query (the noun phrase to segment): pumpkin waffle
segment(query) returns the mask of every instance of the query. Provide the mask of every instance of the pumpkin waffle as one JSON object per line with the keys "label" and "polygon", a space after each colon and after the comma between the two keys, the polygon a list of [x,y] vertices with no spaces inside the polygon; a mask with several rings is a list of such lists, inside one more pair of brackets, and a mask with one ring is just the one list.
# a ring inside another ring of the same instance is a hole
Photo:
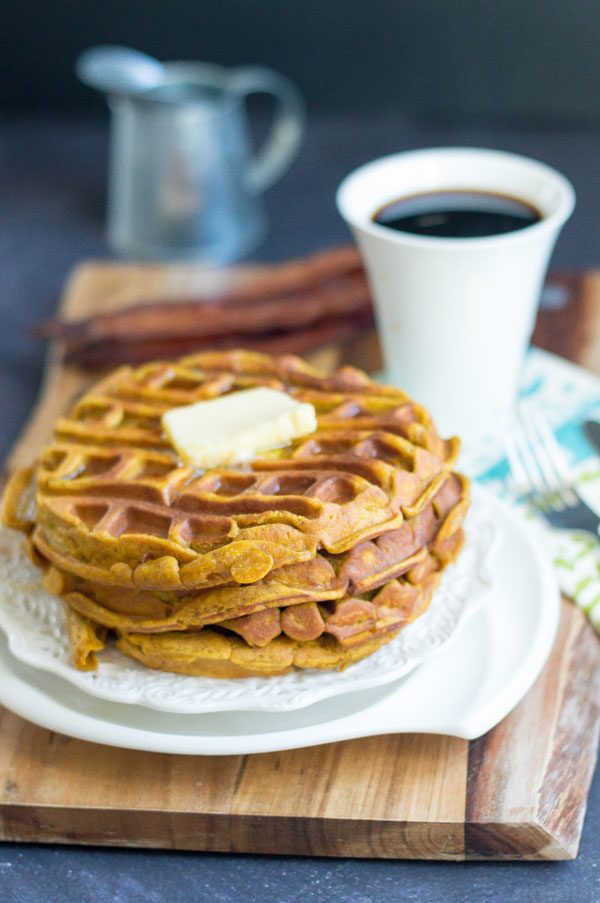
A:
{"label": "pumpkin waffle", "polygon": [[[274,568],[312,558],[320,547],[333,554],[344,552],[361,541],[393,529],[423,509],[444,480],[458,453],[458,440],[441,441],[426,411],[397,389],[377,385],[361,372],[347,367],[326,378],[295,357],[273,358],[250,352],[200,354],[176,364],[150,364],[137,369],[123,368],[92,388],[56,426],[54,442],[41,452],[35,479],[37,508],[32,540],[36,548],[57,567],[109,585],[156,589],[196,589],[230,582],[253,583]],[[161,428],[160,416],[170,408],[261,384],[285,391],[316,406],[319,429],[312,435],[239,468],[199,472],[181,462]]]}
{"label": "pumpkin waffle", "polygon": [[154,633],[173,631],[195,630],[207,625],[242,618],[268,609],[289,607],[312,602],[329,602],[349,596],[358,597],[378,589],[391,580],[405,576],[411,584],[418,584],[434,570],[438,570],[455,557],[462,539],[462,523],[468,502],[468,484],[465,478],[451,473],[434,499],[422,513],[396,530],[370,541],[365,541],[343,555],[335,556],[320,553],[311,560],[278,568],[253,584],[246,585],[232,584],[183,593],[121,588],[117,592],[112,586],[89,581],[51,566],[46,571],[46,585],[51,592],[64,598],[83,615],[107,628]]}
{"label": "pumpkin waffle", "polygon": [[[67,601],[69,630],[78,667],[93,667],[107,630],[116,631],[121,649],[151,666],[186,673],[225,676],[283,673],[293,667],[342,667],[369,654],[425,609],[444,566],[458,555],[463,538],[461,525],[468,505],[468,481],[450,471],[458,454],[458,439],[440,440],[428,413],[398,389],[377,385],[362,372],[347,367],[325,377],[297,358],[238,351],[197,354],[173,364],[162,362],[118,370],[91,388],[56,425],[54,441],[42,450],[35,469],[14,476],[4,497],[4,522],[26,532],[31,555],[46,571],[47,587]],[[315,405],[318,430],[275,452],[265,453],[249,464],[200,472],[182,462],[162,431],[160,417],[171,408],[254,386],[269,386]]]}
{"label": "pumpkin waffle", "polygon": [[[355,597],[347,595],[330,602],[317,601],[292,602],[286,607],[264,607],[249,614],[217,621],[214,615],[204,615],[192,629],[186,617],[158,620],[129,617],[103,609],[79,592],[62,592],[71,616],[70,630],[75,656],[82,667],[95,666],[95,653],[102,647],[107,626],[116,631],[118,648],[151,667],[187,674],[204,674],[210,676],[265,676],[284,673],[292,668],[322,668],[343,667],[368,655],[395,636],[399,630],[424,612],[439,581],[440,570],[458,555],[465,539],[460,528],[437,554],[435,546],[408,575],[390,581],[375,591]],[[418,583],[410,579],[418,575]]]}

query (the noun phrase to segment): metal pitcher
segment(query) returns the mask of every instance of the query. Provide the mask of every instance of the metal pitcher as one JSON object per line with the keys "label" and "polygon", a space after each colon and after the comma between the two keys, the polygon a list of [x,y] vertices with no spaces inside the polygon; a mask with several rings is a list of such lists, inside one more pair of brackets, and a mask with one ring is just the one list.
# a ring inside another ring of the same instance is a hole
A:
{"label": "metal pitcher", "polygon": [[[221,264],[239,259],[256,248],[267,231],[260,195],[286,171],[297,151],[304,128],[304,107],[298,91],[288,79],[264,67],[247,67],[230,70],[215,65],[191,63],[161,64],[153,60],[160,72],[154,84],[107,90],[107,101],[112,114],[109,171],[107,228],[108,242],[115,251],[129,257],[164,260],[183,259]],[[278,103],[271,131],[257,154],[251,152],[245,113],[245,99],[254,92],[270,93]],[[77,65],[80,76],[90,84],[93,80],[81,74],[83,56]],[[125,48],[106,48],[133,54]]]}

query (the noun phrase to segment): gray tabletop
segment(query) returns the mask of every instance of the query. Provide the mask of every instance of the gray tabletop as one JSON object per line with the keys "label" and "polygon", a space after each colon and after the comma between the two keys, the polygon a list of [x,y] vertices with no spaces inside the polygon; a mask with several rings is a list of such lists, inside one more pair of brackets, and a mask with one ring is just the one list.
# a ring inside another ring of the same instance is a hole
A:
{"label": "gray tabletop", "polygon": [[[57,903],[69,898],[79,901],[146,901],[280,901],[321,898],[345,903],[396,900],[435,903],[443,898],[452,901],[493,901],[536,898],[545,901],[600,902],[600,780],[597,772],[592,790],[580,853],[575,863],[464,864],[310,859],[55,847],[17,844],[0,846],[0,887],[6,901]],[[37,392],[43,364],[43,347],[28,337],[30,327],[54,311],[68,270],[82,258],[110,256],[102,237],[107,146],[106,122],[0,119],[0,410],[2,454],[7,451],[26,418]],[[280,260],[348,240],[348,234],[334,207],[334,191],[341,178],[357,165],[382,154],[421,146],[464,145],[495,147],[527,154],[559,168],[573,181],[578,197],[577,209],[560,240],[551,265],[559,269],[600,267],[600,133],[547,132],[430,126],[398,119],[348,117],[313,119],[300,157],[286,177],[265,196],[265,203],[273,229],[253,259]]]}

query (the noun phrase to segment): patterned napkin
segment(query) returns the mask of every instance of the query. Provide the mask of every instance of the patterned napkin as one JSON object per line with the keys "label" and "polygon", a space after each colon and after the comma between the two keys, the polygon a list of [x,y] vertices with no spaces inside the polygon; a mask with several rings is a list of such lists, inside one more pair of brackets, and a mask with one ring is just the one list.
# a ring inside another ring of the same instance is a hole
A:
{"label": "patterned napkin", "polygon": [[[600,459],[581,431],[585,419],[600,420],[600,379],[560,358],[534,348],[529,353],[524,372],[522,396],[534,398],[544,412],[567,456],[578,490],[589,506],[600,513]],[[540,540],[552,557],[562,592],[584,611],[600,634],[600,539],[587,532],[563,531],[550,528],[542,517],[519,499],[511,480],[510,471],[502,449],[495,440],[489,439],[474,453],[466,454],[460,464],[470,475],[522,510],[530,521]]]}

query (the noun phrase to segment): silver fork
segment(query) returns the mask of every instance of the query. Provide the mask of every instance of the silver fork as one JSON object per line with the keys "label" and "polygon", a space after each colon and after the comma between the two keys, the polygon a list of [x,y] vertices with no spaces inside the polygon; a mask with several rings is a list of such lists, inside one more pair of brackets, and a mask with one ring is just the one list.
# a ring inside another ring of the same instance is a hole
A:
{"label": "silver fork", "polygon": [[600,518],[582,499],[574,486],[565,455],[541,411],[530,399],[518,403],[513,431],[507,433],[505,441],[507,455],[514,483],[521,496],[528,499],[552,526],[563,529],[580,529],[597,533],[600,525]]}

